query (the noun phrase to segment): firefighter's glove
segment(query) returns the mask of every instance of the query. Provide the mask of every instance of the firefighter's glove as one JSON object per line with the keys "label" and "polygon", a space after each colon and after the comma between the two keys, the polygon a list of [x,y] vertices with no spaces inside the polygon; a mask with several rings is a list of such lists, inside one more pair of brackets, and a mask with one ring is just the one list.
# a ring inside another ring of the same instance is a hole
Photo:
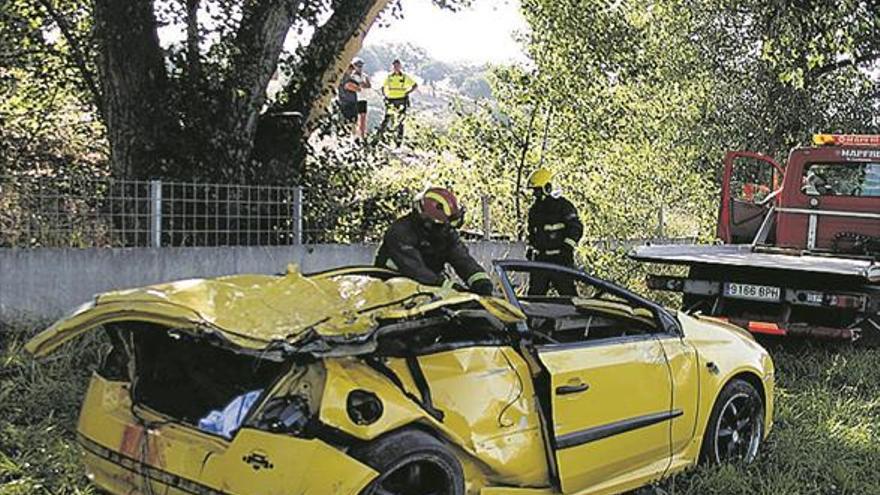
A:
{"label": "firefighter's glove", "polygon": [[494,286],[490,280],[486,279],[481,279],[474,282],[470,287],[471,291],[477,294],[484,296],[491,296],[494,291]]}

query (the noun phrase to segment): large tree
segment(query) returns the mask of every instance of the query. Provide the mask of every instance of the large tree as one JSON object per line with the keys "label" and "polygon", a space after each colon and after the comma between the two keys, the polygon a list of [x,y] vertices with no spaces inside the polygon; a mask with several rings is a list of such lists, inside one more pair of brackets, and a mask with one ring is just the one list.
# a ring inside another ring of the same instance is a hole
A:
{"label": "large tree", "polygon": [[[351,58],[360,48],[365,34],[382,13],[399,9],[392,0],[9,0],[27,24],[18,28],[37,45],[64,45],[59,54],[67,67],[76,68],[78,85],[91,99],[95,110],[106,127],[113,173],[124,176],[272,182],[291,179],[299,173],[307,147],[307,139],[327,110],[336,82]],[[280,75],[285,85],[275,100],[267,100],[267,86]],[[442,7],[454,8],[467,0],[435,0]]]}

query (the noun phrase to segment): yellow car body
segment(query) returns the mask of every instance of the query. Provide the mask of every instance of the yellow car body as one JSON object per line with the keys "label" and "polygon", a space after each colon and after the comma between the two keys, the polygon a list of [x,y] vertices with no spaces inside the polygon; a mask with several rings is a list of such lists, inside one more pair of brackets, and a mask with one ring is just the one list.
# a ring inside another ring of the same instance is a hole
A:
{"label": "yellow car body", "polygon": [[[725,323],[665,310],[606,282],[583,275],[585,283],[597,282],[601,290],[590,297],[529,299],[516,286],[514,270],[551,269],[538,263],[504,262],[497,266],[507,300],[421,285],[382,269],[352,268],[305,276],[292,267],[283,276],[245,275],[178,282],[104,294],[48,328],[28,344],[29,351],[40,358],[81,333],[103,326],[111,336],[113,350],[91,380],[80,414],[78,431],[88,475],[97,487],[113,494],[200,494],[267,495],[376,493],[387,461],[374,447],[406,449],[407,438],[430,438],[433,449],[443,449],[453,470],[438,470],[460,480],[461,487],[437,493],[502,494],[607,494],[625,492],[692,466],[706,453],[706,431],[722,435],[722,419],[708,427],[726,386],[746,381],[760,396],[762,404],[748,403],[760,424],[750,426],[759,444],[771,429],[774,397],[773,364],[767,353],[747,333]],[[235,430],[226,436],[203,429],[196,418],[258,384],[262,390]],[[726,448],[741,448],[743,441],[728,441]],[[418,465],[430,473],[431,464]]]}

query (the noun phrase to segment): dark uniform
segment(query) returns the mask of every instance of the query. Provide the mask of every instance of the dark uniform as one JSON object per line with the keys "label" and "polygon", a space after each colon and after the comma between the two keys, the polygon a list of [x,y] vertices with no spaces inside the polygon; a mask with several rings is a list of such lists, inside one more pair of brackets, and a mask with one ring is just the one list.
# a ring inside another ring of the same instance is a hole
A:
{"label": "dark uniform", "polygon": [[[536,261],[548,262],[570,267],[574,266],[574,250],[583,233],[583,227],[574,205],[563,197],[555,198],[547,194],[531,206],[528,215],[528,242],[532,254],[530,258]],[[528,291],[529,295],[543,295],[547,293],[551,284],[560,295],[577,295],[573,278],[550,274],[546,271],[537,271],[532,273]]]}
{"label": "dark uniform", "polygon": [[416,211],[394,221],[385,234],[375,260],[376,266],[392,269],[423,284],[436,286],[445,285],[447,281],[443,274],[446,263],[450,264],[458,275],[476,292],[483,294],[492,293],[492,283],[480,264],[471,256],[455,229],[442,226],[427,227]]}

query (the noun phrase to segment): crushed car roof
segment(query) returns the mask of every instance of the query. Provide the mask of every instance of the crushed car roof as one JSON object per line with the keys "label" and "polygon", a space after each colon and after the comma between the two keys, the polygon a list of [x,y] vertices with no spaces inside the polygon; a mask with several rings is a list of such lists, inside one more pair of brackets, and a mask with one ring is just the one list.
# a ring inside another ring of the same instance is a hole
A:
{"label": "crushed car roof", "polygon": [[190,331],[195,334],[216,336],[240,348],[254,350],[266,349],[272,345],[294,345],[308,335],[317,335],[344,342],[347,336],[358,340],[377,328],[382,321],[412,318],[441,308],[470,304],[479,306],[504,323],[514,323],[525,318],[519,309],[501,299],[424,285],[387,271],[370,268],[348,268],[312,275],[304,275],[292,264],[286,274],[277,276],[252,274],[185,280],[99,294],[91,301],[55,323],[28,343],[27,350],[38,357],[46,355],[65,342],[93,328],[109,323],[124,321],[142,321]]}

